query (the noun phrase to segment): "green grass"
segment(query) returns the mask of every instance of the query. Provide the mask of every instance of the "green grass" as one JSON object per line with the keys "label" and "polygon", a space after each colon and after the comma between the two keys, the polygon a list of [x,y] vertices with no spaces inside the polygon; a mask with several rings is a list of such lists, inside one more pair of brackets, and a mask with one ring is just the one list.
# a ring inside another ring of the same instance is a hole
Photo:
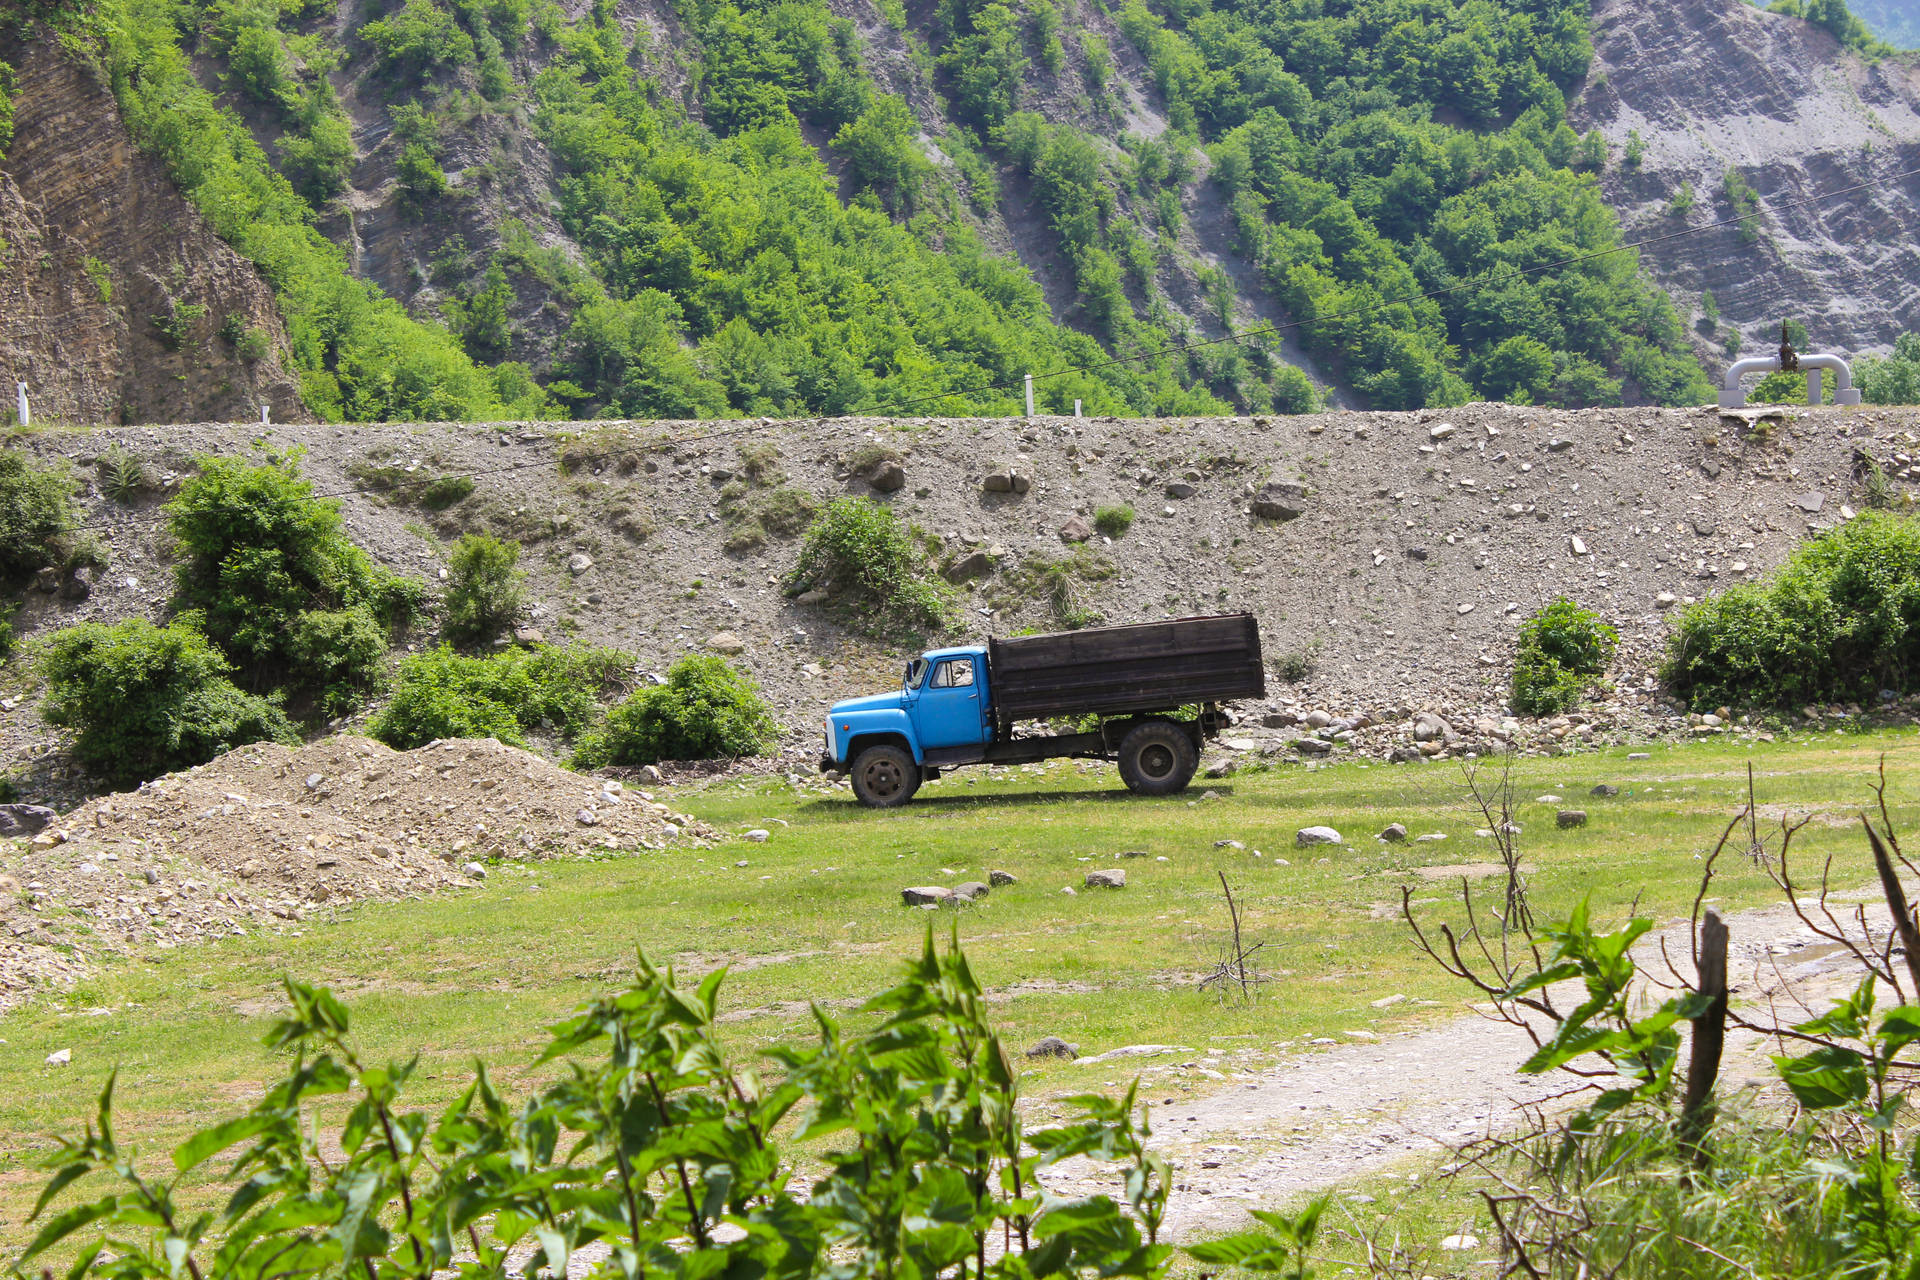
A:
{"label": "green grass", "polygon": [[[943,930],[954,921],[1014,1047],[1057,1033],[1090,1053],[1138,1041],[1258,1050],[1361,1028],[1384,1030],[1457,1014],[1465,994],[1413,952],[1396,912],[1402,884],[1414,884],[1432,913],[1458,913],[1449,884],[1419,879],[1414,867],[1488,861],[1453,766],[1343,765],[1248,774],[1166,801],[1129,797],[1109,768],[1060,764],[1040,772],[957,772],[896,813],[862,811],[845,794],[757,779],[680,792],[674,803],[729,832],[767,826],[772,840],[655,855],[498,868],[483,888],[415,902],[362,905],[340,921],[109,961],[75,992],[44,998],[0,1020],[0,1248],[19,1244],[48,1133],[78,1130],[108,1070],[119,1064],[120,1128],[155,1159],[189,1129],[243,1109],[278,1066],[258,1042],[275,1011],[280,973],[329,984],[352,1005],[357,1038],[368,1057],[422,1055],[415,1104],[445,1100],[482,1056],[509,1085],[525,1076],[547,1024],[622,980],[636,946],[687,969],[729,964],[726,1032],[744,1054],[810,1031],[805,1001],[820,998],[852,1020],[851,1002],[885,988],[932,920]],[[1832,815],[1801,835],[1800,850],[1835,855],[1835,884],[1862,885],[1872,876],[1852,819],[1885,752],[1897,826],[1920,826],[1920,760],[1908,731],[1827,736],[1742,749],[1716,744],[1654,749],[1652,759],[1627,762],[1624,750],[1521,762],[1514,775],[1537,915],[1552,917],[1589,893],[1601,921],[1617,920],[1635,895],[1658,921],[1685,914],[1696,891],[1701,857],[1745,798],[1746,762],[1753,761],[1762,803]],[[1254,1003],[1223,1002],[1194,988],[1224,940],[1219,871],[1243,899],[1248,933],[1269,940],[1271,987]],[[1021,882],[958,914],[902,908],[899,888],[985,878],[989,867],[1012,871]],[[1029,1096],[1123,1085],[1132,1071],[1049,1062],[1025,1067]],[[1730,855],[1715,876],[1714,897],[1728,911],[1773,900],[1765,875]],[[1339,828],[1353,849],[1295,850],[1294,830],[1323,822]],[[1393,820],[1448,839],[1389,847],[1373,835]],[[1081,889],[1086,870],[1120,865],[1129,872],[1124,892]],[[1586,808],[1585,829],[1556,830],[1554,807]],[[44,1068],[45,1055],[70,1047],[71,1068]],[[1619,798],[1587,798],[1595,782],[1619,784]],[[1398,991],[1410,1000],[1383,1012],[1369,1002]],[[1213,848],[1221,838],[1243,841],[1247,852]],[[1532,803],[1546,791],[1565,797],[1561,806]]]}

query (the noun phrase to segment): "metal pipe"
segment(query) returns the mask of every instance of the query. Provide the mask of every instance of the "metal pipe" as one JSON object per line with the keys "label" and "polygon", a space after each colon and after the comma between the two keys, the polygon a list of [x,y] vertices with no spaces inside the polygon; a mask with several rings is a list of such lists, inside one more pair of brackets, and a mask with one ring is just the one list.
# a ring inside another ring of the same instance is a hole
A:
{"label": "metal pipe", "polygon": [[[1842,358],[1833,354],[1817,353],[1798,356],[1800,368],[1809,372],[1810,403],[1818,404],[1819,385],[1815,371],[1828,368],[1836,373],[1835,404],[1854,405],[1861,403],[1861,394],[1853,385],[1850,365]],[[1741,376],[1749,373],[1778,371],[1781,363],[1776,354],[1762,357],[1750,357],[1737,360],[1727,369],[1719,396],[1719,406],[1725,408],[1739,408],[1747,405],[1746,396],[1740,385]]]}

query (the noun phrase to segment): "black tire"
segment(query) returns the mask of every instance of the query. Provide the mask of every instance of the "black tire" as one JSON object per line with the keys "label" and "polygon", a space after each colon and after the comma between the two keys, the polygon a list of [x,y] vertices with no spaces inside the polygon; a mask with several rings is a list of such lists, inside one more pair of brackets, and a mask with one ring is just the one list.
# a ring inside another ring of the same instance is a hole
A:
{"label": "black tire", "polygon": [[910,801],[921,785],[921,771],[907,751],[897,746],[883,744],[863,749],[854,759],[851,770],[851,783],[858,801],[864,806],[874,808],[891,808],[903,805]]}
{"label": "black tire", "polygon": [[1119,771],[1126,786],[1137,795],[1162,796],[1177,793],[1187,786],[1197,768],[1198,751],[1191,735],[1181,726],[1168,720],[1149,720],[1136,725],[1122,739],[1119,751]]}

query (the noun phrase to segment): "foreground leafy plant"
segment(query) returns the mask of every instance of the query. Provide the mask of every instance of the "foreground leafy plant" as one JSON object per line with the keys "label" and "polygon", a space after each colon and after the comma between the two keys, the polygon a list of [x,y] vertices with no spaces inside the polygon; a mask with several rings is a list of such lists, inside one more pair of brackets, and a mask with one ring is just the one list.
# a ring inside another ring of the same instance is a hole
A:
{"label": "foreground leafy plant", "polygon": [[[957,940],[938,955],[931,933],[898,986],[866,1003],[879,1025],[852,1035],[816,1007],[817,1045],[777,1051],[778,1081],[730,1064],[714,1031],[721,972],[688,989],[641,957],[633,984],[558,1026],[537,1064],[565,1064],[556,1082],[512,1106],[480,1065],[460,1098],[436,1115],[403,1104],[417,1060],[375,1066],[353,1050],[347,1009],[325,990],[286,980],[290,1010],[264,1042],[293,1056],[289,1070],[251,1111],[197,1133],[176,1147],[164,1177],[145,1171],[113,1132],[111,1077],[85,1135],[60,1141],[34,1219],[81,1179],[110,1175],[116,1189],[51,1215],[14,1265],[22,1270],[65,1242],[82,1241],[68,1275],[160,1280],[350,1275],[385,1277],[561,1275],[588,1245],[611,1250],[596,1274],[615,1276],[922,1277],[1159,1276],[1172,1254],[1157,1238],[1169,1188],[1169,1166],[1146,1147],[1147,1124],[1134,1118],[1134,1096],[1076,1098],[1077,1120],[1028,1134],[1017,1116],[1018,1081]],[[1061,1200],[1039,1187],[1038,1170],[1078,1155],[1117,1164],[1118,1194]],[[183,1181],[238,1147],[236,1160],[214,1179],[227,1195],[221,1208],[190,1214],[179,1200]],[[782,1143],[829,1140],[822,1173],[804,1185]],[[321,1128],[316,1105],[345,1116]]]}

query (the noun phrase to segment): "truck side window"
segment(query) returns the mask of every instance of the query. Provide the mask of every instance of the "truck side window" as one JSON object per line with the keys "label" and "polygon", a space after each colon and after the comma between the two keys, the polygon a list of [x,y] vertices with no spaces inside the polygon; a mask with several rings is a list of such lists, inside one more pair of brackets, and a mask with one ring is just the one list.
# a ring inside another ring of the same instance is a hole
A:
{"label": "truck side window", "polygon": [[944,664],[936,681],[937,687],[971,687],[974,683],[974,664],[972,659],[954,659]]}

